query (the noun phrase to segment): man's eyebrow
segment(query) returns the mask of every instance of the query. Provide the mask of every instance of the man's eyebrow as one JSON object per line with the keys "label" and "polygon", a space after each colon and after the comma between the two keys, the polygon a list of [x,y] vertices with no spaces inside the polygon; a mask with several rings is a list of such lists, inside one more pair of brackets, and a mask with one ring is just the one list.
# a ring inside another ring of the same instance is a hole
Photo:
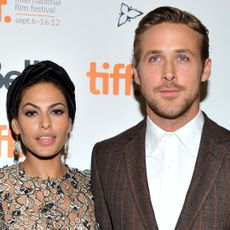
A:
{"label": "man's eyebrow", "polygon": [[151,50],[147,51],[145,55],[144,54],[144,59],[148,56],[154,54],[159,54],[163,52],[161,50],[153,49],[155,50]]}
{"label": "man's eyebrow", "polygon": [[176,49],[175,52],[178,53],[188,53],[194,56],[194,52],[192,50],[188,49]]}

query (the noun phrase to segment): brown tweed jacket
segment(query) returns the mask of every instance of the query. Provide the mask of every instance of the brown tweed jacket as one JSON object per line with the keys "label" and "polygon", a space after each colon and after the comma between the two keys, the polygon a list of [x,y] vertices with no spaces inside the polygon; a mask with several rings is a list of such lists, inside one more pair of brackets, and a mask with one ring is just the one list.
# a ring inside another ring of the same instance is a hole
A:
{"label": "brown tweed jacket", "polygon": [[[96,216],[102,230],[157,230],[158,228],[151,203],[147,180],[145,162],[145,127],[146,121],[144,120],[137,125],[113,138],[101,142],[96,144],[93,150],[92,161],[92,187],[95,200]],[[205,119],[198,156],[193,175],[180,216],[176,225],[175,230],[230,230],[230,132],[214,123],[205,114]]]}

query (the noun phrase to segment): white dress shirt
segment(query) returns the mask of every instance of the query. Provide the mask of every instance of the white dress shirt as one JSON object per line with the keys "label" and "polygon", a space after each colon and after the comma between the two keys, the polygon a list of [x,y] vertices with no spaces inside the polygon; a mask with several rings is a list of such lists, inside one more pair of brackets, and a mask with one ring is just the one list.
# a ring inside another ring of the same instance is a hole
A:
{"label": "white dress shirt", "polygon": [[198,152],[204,120],[203,114],[200,110],[194,119],[181,128],[174,132],[167,132],[156,126],[147,116],[146,141],[145,145],[146,151],[146,159],[147,177],[151,200],[155,215],[159,230],[173,230],[175,227],[183,206],[186,195],[191,181]]}

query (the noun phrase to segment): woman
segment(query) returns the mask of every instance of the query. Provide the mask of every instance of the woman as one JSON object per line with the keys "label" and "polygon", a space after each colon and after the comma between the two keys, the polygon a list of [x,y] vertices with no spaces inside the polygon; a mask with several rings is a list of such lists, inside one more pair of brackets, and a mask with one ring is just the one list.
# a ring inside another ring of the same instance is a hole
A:
{"label": "woman", "polygon": [[68,142],[74,121],[76,108],[75,97],[75,88],[71,80],[65,70],[58,65],[50,61],[43,61],[33,65],[28,66],[12,83],[7,94],[7,115],[12,135],[15,141],[15,157],[17,158],[20,151],[18,148],[19,143],[26,159],[20,163],[5,167],[0,170],[0,229],[97,229],[94,213],[94,205],[90,188],[88,171],[80,171],[70,168],[62,162],[62,158],[65,158],[68,150]]}

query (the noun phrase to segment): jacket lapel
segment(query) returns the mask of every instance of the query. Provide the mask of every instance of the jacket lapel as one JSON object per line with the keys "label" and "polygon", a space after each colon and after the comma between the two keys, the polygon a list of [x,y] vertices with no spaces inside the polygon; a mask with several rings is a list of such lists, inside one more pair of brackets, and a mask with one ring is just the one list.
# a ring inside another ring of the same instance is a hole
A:
{"label": "jacket lapel", "polygon": [[205,116],[205,122],[202,134],[200,146],[197,160],[192,179],[185,201],[183,208],[175,229],[178,230],[190,229],[200,210],[204,204],[207,197],[215,181],[222,164],[224,157],[224,153],[225,153],[223,145],[221,142],[224,142],[224,138],[222,130],[218,135],[218,133],[217,125]]}
{"label": "jacket lapel", "polygon": [[151,203],[150,195],[147,180],[146,168],[145,159],[145,125],[146,121],[144,120],[141,124],[140,128],[137,133],[126,146],[125,150],[126,162],[128,177],[132,194],[136,203],[137,210],[141,218],[146,230],[156,230],[158,229],[153,210]]}
{"label": "jacket lapel", "polygon": [[[220,128],[204,114],[205,118],[204,128],[202,133],[200,146],[198,155],[193,175],[180,216],[176,225],[175,230],[191,229],[193,223],[204,204],[220,170],[226,153],[226,146],[223,144],[229,137],[223,133],[223,129]],[[139,214],[142,220],[146,230],[158,230],[157,224],[151,202],[150,194],[147,181],[145,157],[145,119],[138,127],[138,131],[130,137],[130,141],[125,148],[125,159],[127,170],[127,175],[130,182],[130,186],[136,205]]]}

